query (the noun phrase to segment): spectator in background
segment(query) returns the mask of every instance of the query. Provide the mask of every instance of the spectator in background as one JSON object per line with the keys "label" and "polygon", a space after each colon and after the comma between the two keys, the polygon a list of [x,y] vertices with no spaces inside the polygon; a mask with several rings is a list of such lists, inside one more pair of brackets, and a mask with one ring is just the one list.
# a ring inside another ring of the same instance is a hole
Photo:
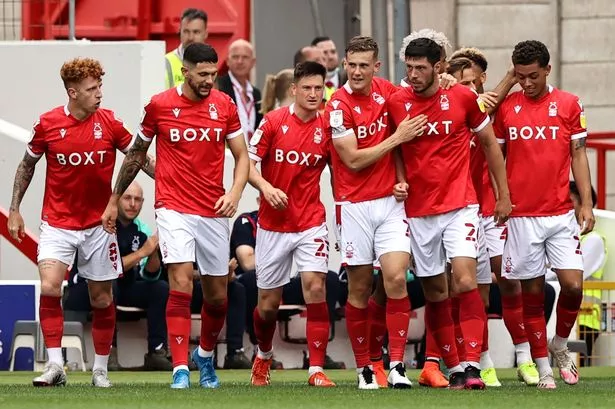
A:
{"label": "spectator in background", "polygon": [[322,49],[315,46],[309,46],[301,47],[295,54],[294,59],[294,65],[295,67],[298,63],[302,63],[308,61],[318,62],[319,63],[326,67],[327,65],[327,61],[324,53]]}
{"label": "spectator in background", "polygon": [[347,81],[347,76],[344,70],[340,69],[339,55],[337,51],[335,43],[327,36],[318,36],[312,41],[311,45],[317,47],[323,51],[325,59],[325,66],[327,69],[327,74],[325,82],[325,100],[328,101],[333,93]]}
{"label": "spectator in background", "polygon": [[263,97],[261,107],[261,114],[263,115],[277,108],[290,105],[294,100],[291,89],[292,89],[294,70],[292,69],[283,69],[274,75],[270,74],[266,75]]}
{"label": "spectator in background", "polygon": [[[168,283],[159,279],[161,268],[157,234],[148,236],[139,226],[137,218],[142,208],[144,200],[141,186],[135,180],[121,197],[119,203],[117,225],[117,236],[120,255],[122,260],[123,274],[114,283],[113,292],[116,305],[140,308],[146,310],[148,331],[148,351],[144,360],[144,370],[170,371],[173,367],[167,357],[167,336],[165,312],[169,289]],[[63,308],[68,311],[90,311],[90,304],[86,280],[80,276],[75,262],[70,274],[69,287]],[[109,370],[116,370],[120,368],[117,358],[117,330],[114,335],[109,366]]]}
{"label": "spectator in background", "polygon": [[181,71],[184,51],[187,46],[193,43],[205,43],[208,36],[207,26],[208,20],[208,16],[206,12],[200,9],[192,8],[188,8],[182,14],[180,24],[180,45],[175,49],[165,55],[166,78],[165,80],[167,89],[180,85],[184,82],[184,77]]}
{"label": "spectator in background", "polygon": [[218,78],[218,89],[231,97],[236,104],[241,124],[246,140],[250,139],[262,117],[260,106],[261,102],[261,93],[259,89],[253,86],[250,82],[250,75],[256,61],[254,54],[254,49],[251,43],[243,39],[239,39],[231,43],[228,50],[227,64],[229,69],[228,74]]}

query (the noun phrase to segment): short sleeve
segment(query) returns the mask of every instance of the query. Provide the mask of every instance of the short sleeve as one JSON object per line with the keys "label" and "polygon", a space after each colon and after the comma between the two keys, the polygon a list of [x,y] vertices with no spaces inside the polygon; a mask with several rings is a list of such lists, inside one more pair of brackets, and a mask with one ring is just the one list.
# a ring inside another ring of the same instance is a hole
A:
{"label": "short sleeve", "polygon": [[156,117],[156,107],[153,101],[152,100],[143,108],[142,115],[140,121],[138,134],[144,141],[149,142],[157,135],[158,131]]}
{"label": "short sleeve", "polygon": [[250,159],[260,162],[266,157],[270,148],[272,138],[275,133],[275,131],[271,124],[271,117],[267,114],[262,120],[249,141],[248,151]]}
{"label": "short sleeve", "polygon": [[115,114],[113,114],[113,118],[111,120],[113,132],[113,136],[116,149],[118,149],[124,153],[128,151],[134,142],[133,134],[128,130],[121,119]]}
{"label": "short sleeve", "polygon": [[227,140],[232,139],[243,134],[243,132],[240,121],[236,105],[230,97],[228,97],[229,115],[227,121],[227,133],[226,138]]}
{"label": "short sleeve", "polygon": [[244,214],[235,220],[230,238],[230,242],[231,252],[234,252],[238,247],[242,245],[246,245],[254,248],[256,244],[253,224],[248,215]]}
{"label": "short sleeve", "polygon": [[505,144],[506,142],[507,134],[506,129],[504,125],[504,116],[505,118],[504,112],[501,105],[500,109],[496,112],[494,120],[493,127],[497,142],[500,144]]}
{"label": "short sleeve", "polygon": [[467,122],[472,132],[478,132],[485,128],[489,123],[490,119],[487,113],[483,102],[480,98],[475,92],[470,92],[472,93],[468,93],[467,110]]}
{"label": "short sleeve", "polygon": [[327,126],[326,133],[334,139],[343,137],[354,134],[354,122],[351,113],[347,110],[347,106],[337,99],[333,99],[327,103],[325,111],[325,118]]}
{"label": "short sleeve", "polygon": [[587,132],[586,119],[584,109],[582,102],[578,99],[574,102],[576,103],[572,104],[569,118],[568,123],[569,131],[570,129],[571,140],[579,139],[587,137]]}
{"label": "short sleeve", "polygon": [[42,127],[40,117],[33,125],[30,140],[27,145],[26,150],[32,157],[36,158],[40,158],[47,150],[47,142],[45,137],[45,133]]}

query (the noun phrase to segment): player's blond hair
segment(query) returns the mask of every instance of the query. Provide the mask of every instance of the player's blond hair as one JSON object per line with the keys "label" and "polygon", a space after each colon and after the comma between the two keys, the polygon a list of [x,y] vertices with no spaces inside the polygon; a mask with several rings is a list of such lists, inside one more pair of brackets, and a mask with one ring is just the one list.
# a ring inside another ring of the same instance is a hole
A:
{"label": "player's blond hair", "polygon": [[105,75],[105,73],[99,61],[91,58],[76,58],[64,63],[61,68],[60,73],[65,88],[68,88],[70,84],[76,84],[89,77],[99,80]]}
{"label": "player's blond hair", "polygon": [[433,41],[441,47],[443,56],[445,59],[446,55],[446,48],[451,48],[451,45],[444,33],[435,31],[436,30],[424,28],[418,31],[413,32],[402,40],[402,44],[400,49],[399,54],[400,61],[405,62],[405,51],[409,43],[414,40],[421,38],[425,38],[429,39]]}
{"label": "player's blond hair", "polygon": [[455,51],[452,55],[451,59],[462,57],[466,58],[470,60],[475,64],[480,67],[483,72],[487,72],[487,67],[488,65],[487,60],[483,52],[476,48],[472,47],[465,47]]}
{"label": "player's blond hair", "polygon": [[287,93],[290,88],[294,78],[294,69],[283,69],[274,75],[270,74],[266,75],[261,106],[261,113],[265,114],[273,110],[276,106],[276,102],[281,101],[285,98]]}

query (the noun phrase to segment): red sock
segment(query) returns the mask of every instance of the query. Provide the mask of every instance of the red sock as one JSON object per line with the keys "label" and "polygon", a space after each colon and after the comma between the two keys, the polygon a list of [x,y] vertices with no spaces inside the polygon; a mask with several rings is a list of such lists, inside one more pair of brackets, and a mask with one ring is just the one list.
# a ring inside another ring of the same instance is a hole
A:
{"label": "red sock", "polygon": [[429,326],[429,321],[425,319],[426,332],[426,336],[425,355],[426,359],[434,358],[439,360],[441,356],[440,357],[440,352],[437,344],[433,336],[433,334]]}
{"label": "red sock", "polygon": [[480,296],[478,289],[473,290],[459,294],[460,312],[459,310],[460,323],[464,339],[464,344],[466,355],[466,362],[472,362],[479,363],[484,335],[484,327],[486,319],[486,315],[483,302]]}
{"label": "red sock", "polygon": [[426,310],[425,314],[426,318],[429,322],[428,326],[438,347],[446,365],[450,369],[459,365],[459,359],[455,341],[454,326],[451,314],[451,300],[447,299],[439,302],[434,302],[426,301]]}
{"label": "red sock", "polygon": [[188,358],[189,342],[191,327],[191,318],[190,307],[192,295],[174,290],[170,290],[166,310],[166,317],[169,343],[168,342],[172,357],[174,367],[181,365],[188,365]]}
{"label": "red sock", "polygon": [[557,318],[556,325],[556,335],[562,338],[568,338],[576,320],[583,297],[580,291],[577,295],[568,295],[560,293],[556,309]]}
{"label": "red sock", "polygon": [[523,317],[523,299],[521,293],[510,296],[501,295],[502,309],[502,316],[505,325],[511,336],[513,344],[518,345],[529,341],[525,329]]}
{"label": "red sock", "polygon": [[460,322],[459,315],[460,303],[459,298],[460,297],[456,296],[451,298],[451,313],[454,324],[455,336],[457,351],[460,362],[466,362],[466,352],[464,344],[464,338],[463,333]]}
{"label": "red sock", "polygon": [[259,350],[262,352],[268,352],[272,350],[272,346],[273,338],[275,333],[276,325],[276,320],[269,321],[265,321],[260,315],[256,307],[253,312],[253,318],[255,334],[258,342]]}
{"label": "red sock", "polygon": [[407,335],[410,319],[410,302],[407,296],[401,299],[397,299],[387,298],[386,311],[386,325],[389,336],[389,353],[391,362],[404,362],[404,357],[407,340]]}
{"label": "red sock", "polygon": [[350,339],[352,348],[355,358],[357,368],[362,368],[371,364],[370,363],[368,333],[368,313],[367,308],[356,308],[347,302],[345,307],[347,332]]}
{"label": "red sock", "polygon": [[109,355],[112,344],[114,332],[115,330],[116,316],[115,306],[113,302],[108,306],[102,309],[96,308],[93,309],[92,329],[92,336],[96,355]]}
{"label": "red sock", "polygon": [[214,351],[217,342],[219,334],[224,325],[227,309],[227,299],[220,305],[213,305],[203,301],[201,312],[201,323],[200,346],[204,351]]}
{"label": "red sock", "polygon": [[547,337],[546,324],[544,314],[544,291],[536,294],[528,293],[522,293],[524,326],[527,333],[533,359],[548,357],[547,346]]}
{"label": "red sock", "polygon": [[482,345],[481,352],[485,352],[489,350],[489,334],[488,323],[488,319],[485,319],[484,323],[483,340]]}
{"label": "red sock", "polygon": [[374,299],[370,297],[368,304],[369,340],[369,348],[370,358],[373,362],[382,359],[382,348],[384,343],[384,339],[387,331],[386,318],[386,307],[376,303]]}
{"label": "red sock", "polygon": [[46,348],[60,348],[63,334],[63,313],[61,305],[61,297],[41,295],[40,297],[39,312],[39,317]]}
{"label": "red sock", "polygon": [[307,313],[306,334],[308,346],[310,366],[314,366],[323,367],[325,362],[325,358],[330,329],[329,314],[326,302],[319,302],[321,303],[307,304]]}

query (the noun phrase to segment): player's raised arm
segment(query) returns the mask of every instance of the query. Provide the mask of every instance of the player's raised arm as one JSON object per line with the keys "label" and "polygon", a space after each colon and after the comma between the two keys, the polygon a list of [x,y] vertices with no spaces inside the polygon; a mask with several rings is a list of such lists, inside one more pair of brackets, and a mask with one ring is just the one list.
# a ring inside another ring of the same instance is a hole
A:
{"label": "player's raised arm", "polygon": [[357,135],[355,135],[354,130],[350,129],[340,132],[338,121],[333,110],[328,120],[332,130],[333,145],[344,164],[353,171],[359,171],[373,164],[402,143],[410,141],[423,133],[427,123],[427,116],[421,115],[411,118],[408,117],[400,122],[395,133],[377,145],[372,147],[360,149],[358,147]]}
{"label": "player's raised arm", "polygon": [[13,188],[12,198],[9,212],[8,225],[7,225],[9,233],[14,240],[21,242],[21,241],[25,234],[24,222],[19,210],[21,202],[30,183],[34,174],[36,165],[40,158],[40,156],[37,157],[33,156],[28,152],[26,152],[17,169],[14,181]]}

